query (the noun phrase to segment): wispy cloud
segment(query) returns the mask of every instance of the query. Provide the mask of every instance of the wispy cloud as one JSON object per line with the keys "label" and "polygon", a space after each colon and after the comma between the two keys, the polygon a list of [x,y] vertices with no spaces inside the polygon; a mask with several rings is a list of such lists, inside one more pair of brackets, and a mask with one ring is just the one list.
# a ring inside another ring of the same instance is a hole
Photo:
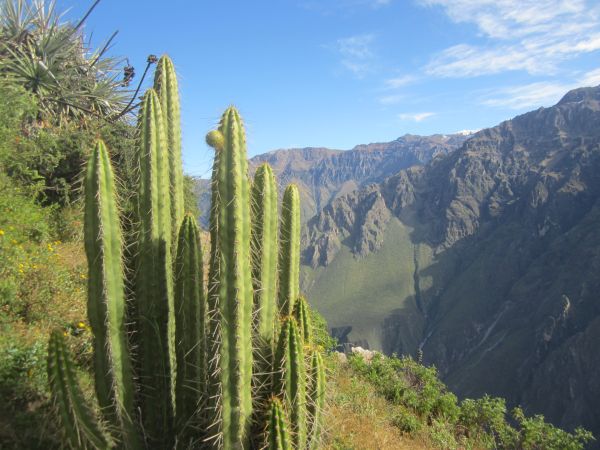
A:
{"label": "wispy cloud", "polygon": [[399,77],[392,78],[385,80],[384,83],[387,88],[394,89],[400,88],[415,82],[416,77],[412,75],[407,75]]}
{"label": "wispy cloud", "polygon": [[375,57],[372,47],[375,37],[373,34],[362,34],[336,40],[335,47],[341,58],[340,62],[346,69],[353,73],[356,77],[361,78],[373,71],[373,65]]}
{"label": "wispy cloud", "polygon": [[398,119],[405,121],[412,121],[419,122],[423,121],[428,118],[433,116],[437,114],[433,112],[420,112],[418,113],[402,113],[398,115]]}
{"label": "wispy cloud", "polygon": [[557,72],[563,62],[583,54],[600,50],[600,5],[590,0],[417,0],[421,5],[441,7],[452,21],[459,23],[473,23],[487,43],[476,45],[462,43],[448,48],[435,55],[425,67],[425,72],[430,75],[442,77],[468,77],[499,73],[514,70],[522,70],[534,75]]}
{"label": "wispy cloud", "polygon": [[402,94],[390,94],[392,95],[388,95],[382,96],[377,99],[380,104],[385,105],[392,105],[400,103],[407,98],[406,97],[406,96]]}
{"label": "wispy cloud", "polygon": [[481,103],[487,106],[498,107],[506,107],[517,110],[529,109],[534,107],[547,106],[555,103],[568,91],[577,87],[586,86],[594,86],[600,84],[600,68],[581,74],[575,82],[568,83],[547,81],[531,83],[523,85],[504,87],[484,94],[480,99]]}

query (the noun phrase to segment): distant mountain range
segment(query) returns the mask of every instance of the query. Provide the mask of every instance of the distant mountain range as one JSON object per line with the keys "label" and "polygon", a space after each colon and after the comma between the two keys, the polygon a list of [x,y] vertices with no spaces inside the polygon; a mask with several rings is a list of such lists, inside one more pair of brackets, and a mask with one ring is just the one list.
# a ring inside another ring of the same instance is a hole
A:
{"label": "distant mountain range", "polygon": [[572,428],[580,424],[600,435],[600,229],[600,86],[572,90],[554,107],[541,108],[476,133],[453,152],[447,150],[424,165],[409,167],[379,182],[336,198],[307,224],[303,238],[303,288],[340,338],[393,353],[415,354],[421,348],[426,363],[435,365],[451,388],[462,396],[501,395],[512,405],[521,404],[531,413],[541,413],[561,427]]}
{"label": "distant mountain range", "polygon": [[[299,185],[303,201],[302,286],[312,303],[323,313],[338,338],[389,353],[414,354],[422,348],[425,362],[436,366],[449,386],[461,396],[499,395],[507,398],[510,406],[520,404],[530,413],[540,413],[567,430],[582,424],[600,437],[600,270],[600,87],[571,90],[556,106],[536,110],[482,131],[422,137],[407,135],[389,143],[361,145],[347,151],[314,148],[278,150],[251,159],[251,171],[264,161],[271,163],[283,188],[289,181]],[[206,224],[210,197],[207,180],[197,182]]]}
{"label": "distant mountain range", "polygon": [[[250,169],[252,173],[261,163],[267,162],[272,166],[282,188],[291,183],[297,184],[301,195],[302,221],[306,222],[335,198],[374,182],[379,182],[405,168],[426,163],[434,157],[448,153],[458,148],[470,134],[470,131],[462,131],[455,134],[426,136],[406,135],[387,143],[375,143],[357,146],[350,150],[345,151],[311,147],[294,149],[276,150],[253,157],[250,161]],[[206,227],[208,223],[208,213],[210,202],[210,180],[197,179],[196,184],[196,193],[202,215],[200,221]]]}

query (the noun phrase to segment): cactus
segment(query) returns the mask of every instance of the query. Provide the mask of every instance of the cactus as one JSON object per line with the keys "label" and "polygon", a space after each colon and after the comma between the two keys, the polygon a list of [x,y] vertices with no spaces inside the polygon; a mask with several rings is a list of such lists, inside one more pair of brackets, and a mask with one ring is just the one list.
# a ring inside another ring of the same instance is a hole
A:
{"label": "cactus", "polygon": [[107,449],[111,447],[111,442],[103,432],[90,407],[86,402],[76,381],[73,366],[62,335],[59,331],[54,331],[51,335],[48,350],[48,377],[55,402],[58,408],[64,433],[72,448],[84,448],[90,446],[97,449]]}
{"label": "cactus", "polygon": [[282,205],[281,232],[281,243],[279,267],[279,309],[281,314],[285,316],[293,314],[294,304],[299,294],[300,239],[300,214],[299,195],[297,187],[292,184],[287,187],[284,193]]}
{"label": "cactus", "polygon": [[175,383],[177,428],[181,437],[189,435],[189,429],[195,425],[195,412],[201,402],[201,393],[205,391],[206,379],[206,350],[205,327],[206,307],[204,296],[202,262],[202,254],[199,239],[199,232],[194,217],[188,214],[184,219],[179,232],[175,268],[175,298],[176,348],[177,370]]}
{"label": "cactus", "polygon": [[[299,208],[297,187],[286,188],[281,223],[281,245],[278,249],[277,192],[272,170],[266,165],[258,169],[252,191],[249,184],[244,132],[241,119],[234,107],[226,109],[217,130],[207,134],[207,141],[215,148],[209,277],[206,294],[203,285],[202,255],[196,222],[190,215],[183,217],[176,204],[180,155],[178,123],[176,84],[170,60],[163,56],[154,80],[159,94],[150,88],[143,97],[139,121],[140,140],[138,149],[139,187],[136,198],[137,231],[126,236],[134,252],[125,254],[114,178],[107,149],[99,140],[88,162],[85,183],[85,245],[88,262],[88,315],[94,338],[94,376],[98,409],[84,401],[61,331],[53,332],[49,341],[48,372],[53,397],[69,444],[75,448],[204,448],[219,449],[248,448],[297,449],[316,448],[321,427],[324,374],[320,357],[314,349],[307,375],[304,348],[311,338],[307,301],[299,297]],[[129,303],[126,286],[133,286]],[[136,269],[130,278],[125,267]]]}
{"label": "cactus", "polygon": [[310,344],[312,341],[312,330],[310,320],[310,315],[307,300],[301,295],[295,303],[294,312],[294,316],[298,324],[300,333],[302,337],[305,344]]}
{"label": "cactus", "polygon": [[209,278],[209,300],[214,311],[211,321],[219,336],[213,347],[213,365],[211,369],[212,389],[216,396],[215,419],[218,423],[220,437],[225,448],[233,448],[242,445],[249,433],[252,410],[251,382],[253,357],[252,350],[252,309],[253,297],[250,262],[250,191],[247,171],[246,146],[243,124],[236,109],[231,107],[226,110],[221,119],[218,130],[210,133],[207,142],[216,141],[212,184],[213,200],[210,228],[212,245]]}
{"label": "cactus", "polygon": [[325,404],[325,396],[326,392],[325,387],[326,380],[325,375],[325,370],[322,357],[319,351],[312,351],[309,374],[309,385],[307,391],[308,412],[310,427],[309,438],[310,436],[309,448],[316,450],[320,448],[320,439],[323,423],[323,412]]}
{"label": "cactus", "polygon": [[180,225],[184,215],[184,196],[181,148],[180,107],[177,79],[173,63],[167,55],[163,55],[158,61],[153,86],[160,100],[165,130],[165,135],[168,151],[171,198],[171,214],[173,253],[175,255],[175,247]]}
{"label": "cactus", "polygon": [[265,163],[257,169],[252,187],[252,196],[251,200],[252,212],[252,270],[254,289],[254,298],[257,334],[266,342],[272,342],[274,337],[276,311],[277,279],[277,259],[278,245],[277,187],[275,177],[270,166]]}
{"label": "cactus", "polygon": [[289,434],[286,421],[285,414],[281,401],[275,396],[271,401],[266,432],[267,450],[291,450]]}
{"label": "cactus", "polygon": [[132,419],[134,410],[134,391],[132,367],[126,331],[126,307],[122,252],[123,240],[119,221],[114,220],[118,215],[113,174],[107,150],[103,141],[98,141],[88,163],[85,181],[85,209],[84,213],[85,249],[88,262],[88,316],[94,337],[94,361],[96,394],[103,413],[108,420],[118,420],[125,434],[122,438],[132,446],[135,440],[136,432]]}
{"label": "cactus", "polygon": [[173,280],[172,276],[170,195],[168,155],[163,124],[163,118],[159,98],[153,89],[149,89],[144,96],[140,120],[140,144],[138,155],[140,171],[140,182],[138,196],[139,232],[139,250],[136,285],[136,296],[138,312],[139,358],[141,365],[139,374],[141,395],[145,400],[142,404],[143,425],[152,445],[168,445],[163,441],[165,433],[153,433],[157,430],[171,430],[174,406],[173,390],[170,380],[175,378]]}
{"label": "cactus", "polygon": [[303,344],[295,319],[287,317],[282,326],[274,359],[274,370],[273,391],[274,395],[283,395],[290,410],[290,418],[292,425],[294,448],[302,449],[306,446],[307,432],[306,424],[307,420],[306,383],[306,374],[304,357]]}

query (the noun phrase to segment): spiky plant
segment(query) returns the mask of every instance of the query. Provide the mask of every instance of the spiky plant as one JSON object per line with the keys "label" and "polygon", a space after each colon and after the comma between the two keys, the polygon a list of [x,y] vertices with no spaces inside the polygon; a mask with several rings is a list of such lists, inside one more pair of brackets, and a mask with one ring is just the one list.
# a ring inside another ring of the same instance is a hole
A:
{"label": "spiky plant", "polygon": [[68,22],[57,10],[55,1],[29,0],[7,0],[0,3],[0,74],[25,88],[36,96],[44,120],[61,122],[67,119],[85,119],[91,116],[111,117],[122,111],[129,98],[129,93],[122,88],[120,61],[106,54],[115,33],[100,50],[88,50],[82,30],[85,20],[98,2],[94,3],[82,20],[77,23]]}
{"label": "spiky plant", "polygon": [[[94,371],[98,409],[84,401],[61,332],[51,334],[47,370],[67,443],[73,448],[197,448],[226,449],[249,448],[297,449],[316,448],[321,430],[324,377],[320,355],[313,347],[305,300],[293,298],[295,317],[277,314],[277,211],[275,181],[270,168],[265,165],[257,175],[252,192],[249,184],[243,124],[237,110],[230,106],[223,115],[218,129],[206,137],[215,149],[209,280],[205,293],[199,231],[192,215],[182,217],[171,207],[182,186],[173,167],[173,143],[167,137],[177,135],[178,121],[164,112],[161,105],[169,105],[163,75],[158,75],[160,91],[149,89],[144,96],[139,122],[137,217],[134,262],[123,257],[123,241],[114,180],[108,151],[102,142],[98,142],[88,163],[85,187],[85,236],[89,270],[88,313],[94,337]],[[293,186],[284,197],[288,214],[282,221],[286,243],[298,241],[296,219],[298,205]],[[279,283],[298,287],[294,268],[279,273]],[[294,243],[280,250],[289,258],[298,259],[298,246]],[[289,269],[295,265],[282,257],[278,263]],[[133,286],[131,302],[126,299],[126,286]],[[124,267],[135,268],[132,280]],[[179,220],[175,244],[173,226]],[[262,358],[260,365],[255,363],[256,354]]]}

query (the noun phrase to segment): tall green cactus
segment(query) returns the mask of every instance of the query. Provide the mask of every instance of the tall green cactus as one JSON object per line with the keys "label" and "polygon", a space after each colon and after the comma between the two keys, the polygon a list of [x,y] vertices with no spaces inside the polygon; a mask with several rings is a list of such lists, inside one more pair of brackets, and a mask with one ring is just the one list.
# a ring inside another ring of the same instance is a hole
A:
{"label": "tall green cactus", "polygon": [[184,215],[184,199],[183,174],[181,148],[180,107],[178,84],[173,62],[167,55],[163,55],[158,61],[154,79],[154,88],[160,100],[165,128],[165,135],[168,151],[171,198],[170,202],[173,246],[175,246],[180,224]]}
{"label": "tall green cactus", "polygon": [[283,395],[290,410],[290,418],[292,425],[294,447],[298,449],[305,449],[307,437],[307,415],[306,384],[307,380],[304,357],[303,343],[295,319],[289,316],[284,320],[279,337],[277,348],[275,353],[273,370],[274,370],[273,389],[274,395]]}
{"label": "tall green cactus", "polygon": [[111,447],[111,442],[101,428],[93,413],[92,409],[88,406],[76,380],[73,366],[63,338],[58,330],[51,334],[48,350],[48,377],[54,399],[58,409],[66,439],[73,448],[85,448],[89,446],[98,449],[107,449]]}
{"label": "tall green cactus", "polygon": [[310,315],[309,311],[308,304],[304,296],[300,296],[295,304],[294,311],[294,316],[298,324],[301,335],[305,344],[310,344],[312,341],[312,328],[310,320]]}
{"label": "tall green cactus", "polygon": [[277,299],[277,288],[278,226],[277,203],[278,199],[276,179],[270,166],[265,163],[256,170],[252,187],[251,207],[252,213],[252,272],[254,288],[255,319],[258,335],[266,342],[272,342],[274,335]]}
{"label": "tall green cactus", "polygon": [[114,218],[119,216],[116,201],[114,177],[106,147],[102,141],[98,141],[88,163],[85,181],[85,206],[84,217],[85,247],[88,263],[88,317],[94,336],[94,361],[96,394],[102,411],[107,419],[119,421],[125,434],[122,439],[130,446],[135,446],[136,432],[132,419],[134,415],[134,393],[133,374],[126,329],[126,307],[122,251],[123,241],[120,222]]}
{"label": "tall green cactus", "polygon": [[291,448],[288,428],[286,422],[285,411],[281,402],[277,397],[271,399],[268,419],[266,433],[267,450],[290,450]]}
{"label": "tall green cactus", "polygon": [[320,448],[323,423],[323,413],[325,405],[326,383],[325,369],[322,357],[319,351],[313,350],[311,357],[309,376],[309,383],[307,391],[308,412],[310,425],[309,439],[309,448],[312,450],[317,450]]}
{"label": "tall green cactus", "polygon": [[220,437],[225,448],[236,448],[242,446],[247,439],[251,424],[252,410],[252,399],[251,384],[253,357],[252,350],[252,311],[253,295],[250,262],[250,190],[247,169],[245,134],[241,119],[236,109],[231,107],[226,110],[221,119],[218,130],[209,133],[206,141],[214,144],[215,152],[212,186],[214,192],[210,227],[212,247],[209,278],[209,298],[214,311],[214,326],[219,330],[213,353],[219,356],[213,359],[218,365],[211,368],[213,384],[218,400],[215,406],[215,419],[218,420]]}
{"label": "tall green cactus", "polygon": [[[232,107],[225,111],[218,128],[206,137],[215,149],[212,186],[211,241],[208,292],[204,293],[202,259],[198,229],[192,216],[182,217],[177,204],[180,161],[178,101],[175,77],[170,59],[162,57],[154,82],[159,95],[151,88],[144,96],[139,117],[139,186],[136,205],[137,231],[130,239],[136,251],[125,255],[113,174],[107,149],[98,141],[88,163],[85,184],[85,245],[89,268],[88,314],[94,337],[94,371],[99,411],[85,403],[61,332],[54,332],[50,337],[47,374],[68,443],[74,448],[121,449],[204,447],[214,449],[254,448],[291,449],[318,448],[325,377],[320,356],[313,350],[307,375],[304,348],[310,348],[310,326],[306,301],[298,298],[299,242],[299,208],[297,187],[286,188],[281,221],[281,244],[278,249],[276,183],[271,169],[266,165],[258,169],[252,191],[249,184],[244,131],[239,113]],[[126,286],[133,286],[132,302],[126,301]],[[130,280],[124,267],[136,268]],[[174,228],[179,230],[174,243]],[[254,354],[261,360],[254,364]]]}
{"label": "tall green cactus", "polygon": [[158,96],[153,89],[149,89],[144,96],[140,118],[140,144],[138,155],[140,178],[138,198],[139,232],[139,250],[136,285],[136,298],[139,317],[138,332],[140,370],[139,374],[141,395],[145,400],[142,404],[142,419],[149,441],[155,445],[169,445],[164,440],[166,435],[157,430],[172,430],[173,400],[171,380],[175,378],[173,280],[172,276],[170,195],[168,154],[163,123],[163,116]]}
{"label": "tall green cactus", "polygon": [[279,267],[279,310],[282,315],[292,315],[294,310],[294,304],[299,294],[300,243],[300,208],[298,187],[292,184],[287,187],[284,193],[282,205],[281,230],[281,243]]}
{"label": "tall green cactus", "polygon": [[194,218],[188,214],[184,219],[179,231],[175,269],[175,293],[176,347],[177,370],[175,383],[177,428],[180,435],[180,440],[185,440],[191,433],[193,427],[198,426],[196,414],[196,410],[201,403],[201,393],[206,389],[206,356],[207,352],[206,343],[206,306],[204,297],[202,259],[202,255],[199,238],[199,231]]}

